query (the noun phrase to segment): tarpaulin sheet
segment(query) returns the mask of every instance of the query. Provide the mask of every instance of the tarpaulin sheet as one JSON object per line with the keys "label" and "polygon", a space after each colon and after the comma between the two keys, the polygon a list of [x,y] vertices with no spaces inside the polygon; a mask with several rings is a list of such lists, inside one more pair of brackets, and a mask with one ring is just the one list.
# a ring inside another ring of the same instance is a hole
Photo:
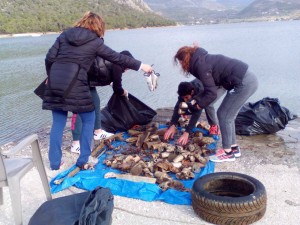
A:
{"label": "tarpaulin sheet", "polygon": [[[99,163],[95,166],[95,170],[87,170],[78,172],[74,177],[66,177],[60,185],[53,184],[55,180],[65,177],[68,173],[76,168],[75,165],[67,170],[59,174],[50,181],[51,193],[55,193],[68,188],[71,186],[90,191],[94,189],[98,186],[109,188],[113,195],[121,196],[149,201],[155,201],[159,200],[170,204],[187,205],[191,205],[191,194],[188,192],[179,191],[174,189],[169,189],[165,191],[161,190],[158,184],[153,184],[142,182],[136,182],[112,178],[105,179],[104,176],[107,172],[121,173],[121,171],[107,166],[102,163],[106,158],[106,154],[104,154],[98,159]],[[185,188],[190,188],[191,190],[193,184],[196,179],[206,174],[214,172],[214,162],[208,161],[206,165],[200,172],[195,174],[195,178],[188,180],[179,180],[184,184]],[[215,142],[208,146],[209,149],[215,149],[217,144],[218,136],[214,136]],[[120,141],[114,141],[112,145],[115,147],[127,144],[126,142]],[[195,127],[193,131],[199,130],[206,135],[206,130]],[[127,133],[124,133],[124,138],[129,137]],[[174,173],[171,178],[176,179]]]}

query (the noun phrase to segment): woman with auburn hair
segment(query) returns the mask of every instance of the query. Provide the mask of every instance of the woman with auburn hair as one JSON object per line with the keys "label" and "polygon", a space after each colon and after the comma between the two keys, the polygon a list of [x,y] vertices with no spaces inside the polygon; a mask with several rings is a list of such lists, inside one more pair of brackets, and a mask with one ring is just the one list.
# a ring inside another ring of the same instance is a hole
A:
{"label": "woman with auburn hair", "polygon": [[52,111],[53,122],[50,134],[50,142],[49,153],[50,169],[57,170],[60,168],[62,155],[61,147],[62,143],[63,131],[66,124],[68,111],[79,114],[82,120],[82,127],[80,139],[80,154],[78,159],[76,165],[82,169],[89,169],[89,164],[88,162],[91,151],[91,146],[93,135],[95,116],[95,107],[93,103],[89,85],[87,72],[97,56],[99,56],[123,67],[135,70],[142,70],[148,73],[152,72],[151,66],[133,58],[116,52],[104,44],[103,38],[105,31],[105,24],[103,19],[97,14],[87,11],[84,15],[73,27],[66,30],[60,34],[53,45],[49,50],[46,56],[45,63],[47,75],[48,78],[42,108],[48,110]]}
{"label": "woman with auburn hair", "polygon": [[[240,149],[236,142],[235,123],[235,119],[240,109],[249,97],[257,90],[258,84],[256,76],[248,70],[248,65],[242,61],[219,54],[210,54],[204,49],[194,45],[195,46],[184,46],[179,49],[174,57],[175,64],[180,64],[183,71],[186,76],[192,75],[201,81],[204,87],[204,91],[199,98],[196,105],[198,109],[202,109],[214,103],[221,96],[226,93],[226,94],[220,106],[217,111],[218,120],[222,137],[222,148],[216,151],[216,154],[210,157],[210,160],[215,162],[234,161],[236,157],[240,157],[241,155]],[[184,135],[177,141],[180,143],[186,145],[188,135]]]}

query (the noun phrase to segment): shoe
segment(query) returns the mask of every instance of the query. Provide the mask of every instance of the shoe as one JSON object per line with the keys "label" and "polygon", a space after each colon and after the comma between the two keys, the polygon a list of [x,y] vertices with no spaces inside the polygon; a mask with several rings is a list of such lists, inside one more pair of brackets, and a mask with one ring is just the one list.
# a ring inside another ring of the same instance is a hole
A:
{"label": "shoe", "polygon": [[215,162],[222,162],[231,161],[235,161],[235,156],[232,152],[228,153],[227,153],[222,149],[221,149],[217,151],[216,154],[209,157],[209,160]]}
{"label": "shoe", "polygon": [[94,133],[94,140],[99,140],[110,137],[111,136],[115,134],[107,132],[103,130],[99,133]]}
{"label": "shoe", "polygon": [[69,150],[73,153],[80,154],[80,143],[76,142],[77,143],[72,143],[71,148],[71,150]]}
{"label": "shoe", "polygon": [[66,169],[64,167],[64,161],[61,161],[61,162],[58,168],[52,168],[50,165],[50,170],[55,171],[62,170]]}
{"label": "shoe", "polygon": [[234,146],[236,147],[231,147],[232,152],[236,158],[240,157],[241,155],[241,151],[239,147],[240,146]]}
{"label": "shoe", "polygon": [[218,125],[211,125],[210,129],[209,130],[209,134],[212,135],[218,135],[219,136],[220,135],[220,131]]}

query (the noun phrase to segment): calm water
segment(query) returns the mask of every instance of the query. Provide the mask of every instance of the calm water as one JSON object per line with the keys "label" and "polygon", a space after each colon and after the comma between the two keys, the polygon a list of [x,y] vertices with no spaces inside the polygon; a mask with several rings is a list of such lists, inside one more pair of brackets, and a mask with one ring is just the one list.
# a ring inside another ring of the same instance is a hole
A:
{"label": "calm water", "polygon": [[[190,26],[113,31],[107,31],[105,38],[106,44],[115,50],[120,51],[126,49],[131,51],[135,58],[140,59],[145,63],[154,64],[155,70],[161,74],[158,90],[150,93],[141,72],[127,71],[123,78],[123,85],[129,92],[143,101],[154,109],[166,106],[173,106],[177,99],[176,93],[178,82],[185,80],[189,80],[193,78],[185,78],[180,72],[179,68],[173,65],[172,58],[179,47],[197,42],[211,53],[219,53],[246,61],[250,66],[250,70],[257,74],[260,84],[259,89],[249,101],[254,102],[266,97],[278,98],[282,104],[294,113],[300,115],[300,62],[300,21],[290,21],[288,22],[273,22],[194,26]],[[7,38],[0,39],[0,112],[0,146],[10,141],[16,141],[25,136],[34,132],[51,123],[51,113],[41,109],[41,100],[33,94],[34,88],[45,78],[44,61],[46,52],[56,39],[57,35],[47,35],[38,37],[29,37]],[[97,88],[101,98],[101,107],[105,106],[112,93],[111,88],[107,87]]]}

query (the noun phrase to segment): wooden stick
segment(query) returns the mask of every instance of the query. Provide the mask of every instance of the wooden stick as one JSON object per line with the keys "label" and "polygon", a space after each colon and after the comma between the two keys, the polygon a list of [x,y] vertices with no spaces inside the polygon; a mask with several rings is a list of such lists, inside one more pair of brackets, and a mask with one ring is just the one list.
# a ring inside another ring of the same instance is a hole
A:
{"label": "wooden stick", "polygon": [[141,182],[154,183],[156,182],[156,178],[145,177],[143,176],[139,176],[128,174],[118,174],[113,172],[109,172],[104,175],[104,178],[116,178],[126,180],[137,182]]}
{"label": "wooden stick", "polygon": [[60,179],[54,181],[54,184],[59,185],[63,182],[65,178],[67,178],[75,176],[80,170],[79,166],[78,168],[77,166],[75,169],[70,172],[64,177]]}

